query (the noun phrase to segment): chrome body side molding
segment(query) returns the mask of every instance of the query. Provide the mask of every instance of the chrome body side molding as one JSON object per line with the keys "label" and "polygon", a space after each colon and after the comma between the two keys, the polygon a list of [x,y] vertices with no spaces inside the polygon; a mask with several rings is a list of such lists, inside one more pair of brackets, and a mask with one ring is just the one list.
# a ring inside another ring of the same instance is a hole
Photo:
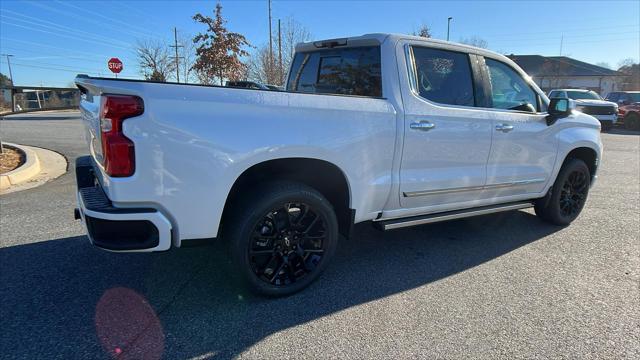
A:
{"label": "chrome body side molding", "polygon": [[411,197],[440,194],[455,193],[469,191],[488,190],[515,186],[526,185],[545,182],[547,180],[542,178],[534,179],[516,181],[504,183],[488,185],[481,186],[465,187],[446,189],[430,190],[410,192],[403,192],[403,197]]}

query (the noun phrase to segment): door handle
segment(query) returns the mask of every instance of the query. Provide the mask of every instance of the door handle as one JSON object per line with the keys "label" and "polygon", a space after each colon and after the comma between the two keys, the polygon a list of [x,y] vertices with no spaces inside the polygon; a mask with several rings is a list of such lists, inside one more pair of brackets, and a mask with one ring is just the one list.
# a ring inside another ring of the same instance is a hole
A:
{"label": "door handle", "polygon": [[499,124],[495,126],[496,130],[497,131],[501,131],[505,133],[509,132],[514,129],[514,126],[509,124]]}
{"label": "door handle", "polygon": [[431,130],[435,128],[435,124],[425,120],[421,120],[423,121],[413,122],[410,124],[410,128],[414,130],[427,131]]}

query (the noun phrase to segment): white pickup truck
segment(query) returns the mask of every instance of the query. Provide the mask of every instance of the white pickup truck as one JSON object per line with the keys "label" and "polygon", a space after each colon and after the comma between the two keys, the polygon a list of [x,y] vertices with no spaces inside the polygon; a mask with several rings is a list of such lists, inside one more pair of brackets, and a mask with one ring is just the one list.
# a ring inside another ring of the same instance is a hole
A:
{"label": "white pickup truck", "polygon": [[563,226],[573,221],[583,208],[601,159],[600,123],[592,116],[572,111],[571,99],[549,99],[516,64],[502,55],[469,46],[403,35],[374,34],[298,44],[284,92],[79,76],[74,80],[82,92],[81,110],[91,154],[76,161],[79,209],[75,213],[85,224],[92,244],[111,251],[162,251],[217,239],[229,244],[236,267],[251,289],[268,296],[286,295],[302,289],[319,276],[334,253],[340,234],[348,238],[353,224],[368,221],[385,230],[483,214],[532,207],[542,219]]}

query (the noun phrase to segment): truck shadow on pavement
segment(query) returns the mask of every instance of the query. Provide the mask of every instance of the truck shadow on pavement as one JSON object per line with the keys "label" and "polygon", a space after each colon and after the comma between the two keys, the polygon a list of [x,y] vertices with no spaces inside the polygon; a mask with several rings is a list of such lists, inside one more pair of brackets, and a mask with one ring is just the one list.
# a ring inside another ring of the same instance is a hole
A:
{"label": "truck shadow on pavement", "polygon": [[375,230],[368,224],[357,225],[353,240],[342,239],[335,258],[321,278],[304,291],[286,298],[268,299],[250,295],[238,285],[221,244],[154,254],[113,254],[93,248],[83,236],[60,239],[0,249],[1,349],[7,358],[104,358],[106,353],[119,358],[183,358],[194,357],[229,358],[239,355],[264,339],[281,331],[352,307],[423,286],[482,264],[533,242],[561,229],[544,223],[528,212],[516,211],[399,230],[385,233]]}

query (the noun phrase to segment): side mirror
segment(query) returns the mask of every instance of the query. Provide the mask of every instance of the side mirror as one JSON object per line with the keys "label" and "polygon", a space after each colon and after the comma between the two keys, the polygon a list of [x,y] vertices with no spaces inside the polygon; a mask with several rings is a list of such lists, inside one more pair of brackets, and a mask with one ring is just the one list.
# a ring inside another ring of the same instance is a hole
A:
{"label": "side mirror", "polygon": [[548,108],[548,114],[546,118],[547,125],[551,125],[561,118],[569,116],[575,108],[575,102],[570,99],[566,98],[551,98]]}

